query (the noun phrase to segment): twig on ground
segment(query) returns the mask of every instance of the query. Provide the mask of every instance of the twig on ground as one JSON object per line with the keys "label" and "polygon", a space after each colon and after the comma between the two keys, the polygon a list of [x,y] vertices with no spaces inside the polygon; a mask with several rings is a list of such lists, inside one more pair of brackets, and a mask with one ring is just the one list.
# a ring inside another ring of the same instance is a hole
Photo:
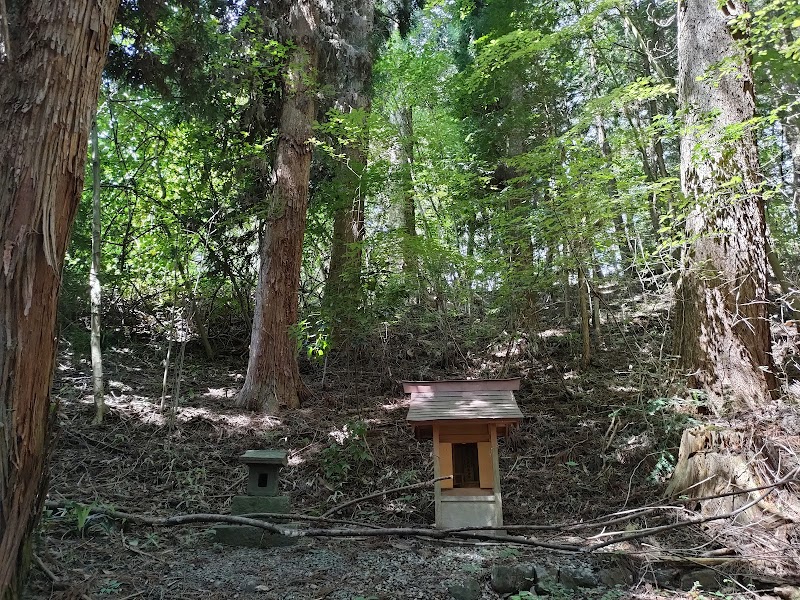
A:
{"label": "twig on ground", "polygon": [[247,514],[238,515],[250,518],[258,518],[295,520],[299,520],[311,522],[324,522],[351,525],[359,527],[364,527],[380,529],[380,527],[372,524],[356,521],[341,519],[328,518],[323,516],[316,516],[294,513],[247,513]]}
{"label": "twig on ground", "polygon": [[398,487],[380,491],[357,498],[338,505],[323,513],[321,517],[328,517],[336,513],[349,506],[368,500],[390,494],[430,487],[439,481],[449,479],[453,479],[451,475],[439,477],[425,482]]}
{"label": "twig on ground", "polygon": [[[33,558],[35,563],[42,571],[51,581],[54,585],[58,585],[60,586],[66,583],[60,579],[43,561],[36,553],[33,553]],[[79,597],[83,600],[92,600],[86,593],[81,593]]]}

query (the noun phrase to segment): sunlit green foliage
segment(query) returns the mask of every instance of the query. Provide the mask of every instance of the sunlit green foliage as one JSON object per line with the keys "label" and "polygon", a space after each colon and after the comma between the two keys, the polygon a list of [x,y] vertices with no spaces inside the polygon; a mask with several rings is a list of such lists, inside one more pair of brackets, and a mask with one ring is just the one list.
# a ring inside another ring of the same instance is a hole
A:
{"label": "sunlit green foliage", "polygon": [[[304,348],[315,355],[330,333],[330,299],[325,299],[334,212],[352,200],[352,182],[341,179],[340,168],[355,173],[367,204],[360,295],[351,324],[351,342],[383,323],[396,322],[415,308],[459,315],[493,315],[502,327],[535,327],[537,303],[572,296],[578,267],[597,276],[666,276],[676,261],[686,212],[678,180],[678,119],[675,113],[674,2],[620,4],[609,0],[586,3],[505,0],[433,2],[424,10],[406,1],[379,16],[382,29],[401,4],[409,30],[377,38],[371,109],[319,114],[300,295]],[[220,340],[234,327],[240,351],[246,344],[258,259],[259,227],[269,191],[280,79],[287,48],[276,41],[274,17],[257,5],[210,2],[197,11],[183,4],[124,3],[112,50],[99,113],[103,178],[103,281],[109,311],[135,315],[151,327],[168,327],[167,312],[176,306]],[[800,11],[789,0],[765,0],[735,19],[757,67],[762,118],[758,124],[772,234],[787,259],[797,255],[798,208],[791,202],[791,158],[785,131],[798,113]],[[64,315],[72,322],[86,313],[86,284],[90,239],[87,204],[82,205],[65,273]],[[405,109],[413,116],[413,163],[405,168],[399,158],[402,134],[398,114]],[[403,202],[412,186],[418,235],[408,236],[403,229]],[[408,282],[402,263],[410,249],[418,261],[418,281]],[[368,145],[366,165],[349,163],[345,148]],[[336,91],[322,86],[319,94],[330,99]]]}

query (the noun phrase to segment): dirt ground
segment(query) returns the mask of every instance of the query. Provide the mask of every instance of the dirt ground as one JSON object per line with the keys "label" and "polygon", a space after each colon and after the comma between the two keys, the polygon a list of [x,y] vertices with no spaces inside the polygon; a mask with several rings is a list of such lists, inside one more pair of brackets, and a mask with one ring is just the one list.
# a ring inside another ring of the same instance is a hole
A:
{"label": "dirt ground", "polygon": [[[478,580],[483,598],[499,598],[490,585],[491,566],[506,561],[555,565],[620,561],[621,551],[644,573],[652,556],[671,557],[678,563],[720,546],[698,526],[677,529],[661,536],[609,548],[598,557],[575,556],[511,544],[391,537],[343,539],[305,538],[292,547],[268,549],[231,548],[214,543],[212,523],[160,529],[106,518],[69,502],[152,516],[194,513],[229,513],[231,496],[245,492],[245,470],[236,459],[247,449],[278,448],[287,450],[290,464],[282,471],[282,492],[291,498],[292,512],[317,515],[342,502],[378,491],[432,479],[431,442],[416,440],[405,422],[407,407],[400,382],[405,379],[523,376],[517,399],[525,418],[521,426],[500,444],[505,523],[522,525],[573,524],[660,502],[682,430],[697,416],[691,399],[674,394],[674,375],[664,349],[665,314],[659,306],[608,323],[590,368],[578,370],[579,339],[570,327],[553,327],[528,338],[499,337],[464,343],[447,326],[427,334],[389,329],[348,356],[331,355],[326,362],[303,362],[303,376],[314,395],[301,409],[272,416],[244,412],[233,403],[246,368],[246,356],[226,356],[208,362],[188,349],[181,375],[181,393],[174,411],[161,412],[164,344],[127,341],[107,345],[105,357],[109,410],[104,425],[94,427],[88,354],[66,343],[58,359],[55,392],[59,400],[57,433],[52,453],[49,501],[64,506],[45,512],[29,592],[30,598],[186,599],[193,598],[324,598],[347,600],[375,598],[451,598],[448,586],[466,576]],[[433,492],[428,487],[355,504],[336,516],[366,525],[385,527],[428,527],[433,521]],[[591,590],[551,590],[552,598],[768,598],[774,583],[735,584],[727,591],[661,589],[651,578],[637,575],[616,588],[606,582]],[[664,511],[588,532],[579,538],[563,530],[531,533],[540,542],[585,542],[591,537],[675,521],[676,511]],[[737,562],[736,573],[749,570]]]}

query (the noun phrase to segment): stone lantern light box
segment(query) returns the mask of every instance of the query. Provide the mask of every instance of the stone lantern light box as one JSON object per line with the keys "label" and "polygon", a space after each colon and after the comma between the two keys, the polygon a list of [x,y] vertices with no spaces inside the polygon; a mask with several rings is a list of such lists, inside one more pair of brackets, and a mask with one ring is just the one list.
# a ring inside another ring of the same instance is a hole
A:
{"label": "stone lantern light box", "polygon": [[288,464],[286,451],[281,450],[248,450],[238,460],[248,466],[247,494],[251,496],[278,496],[278,483],[279,469]]}
{"label": "stone lantern light box", "polygon": [[521,422],[523,416],[512,393],[519,389],[520,378],[487,380],[456,380],[429,382],[413,381],[404,383],[404,392],[411,395],[407,419],[419,439],[433,439],[434,477],[449,476],[453,479],[439,481],[435,487],[435,524],[437,528],[480,527],[501,527],[503,523],[498,447],[498,438],[505,435]]}

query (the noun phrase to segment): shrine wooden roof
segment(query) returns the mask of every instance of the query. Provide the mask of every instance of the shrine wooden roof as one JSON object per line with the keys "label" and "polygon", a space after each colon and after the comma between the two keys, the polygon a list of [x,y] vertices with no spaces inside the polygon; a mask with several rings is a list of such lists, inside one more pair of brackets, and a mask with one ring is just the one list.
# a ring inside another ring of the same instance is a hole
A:
{"label": "shrine wooden roof", "polygon": [[407,419],[410,424],[415,425],[438,421],[474,421],[515,423],[521,421],[523,417],[512,392],[519,389],[520,379],[480,380],[454,380],[431,382],[404,382],[404,391],[411,394],[411,401]]}

